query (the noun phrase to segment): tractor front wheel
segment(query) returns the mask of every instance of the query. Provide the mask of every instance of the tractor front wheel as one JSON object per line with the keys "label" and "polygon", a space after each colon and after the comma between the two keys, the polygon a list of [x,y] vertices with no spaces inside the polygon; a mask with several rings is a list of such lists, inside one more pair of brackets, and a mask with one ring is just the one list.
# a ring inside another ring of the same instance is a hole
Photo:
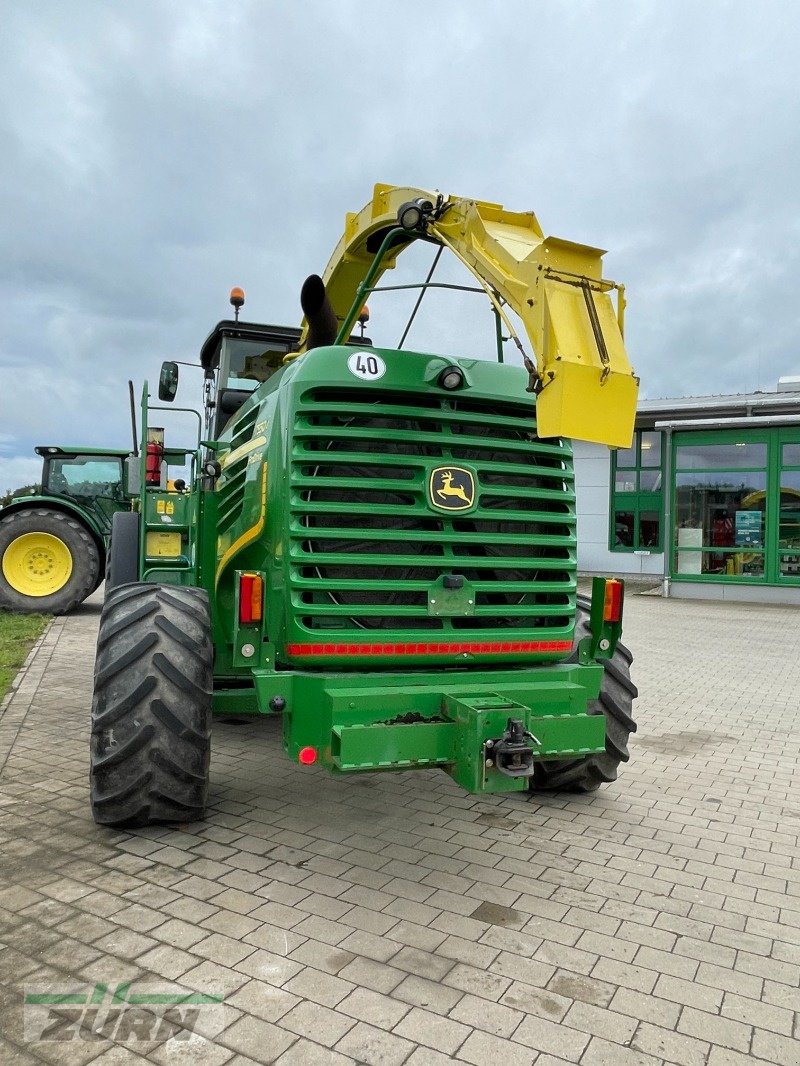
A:
{"label": "tractor front wheel", "polygon": [[[612,658],[602,661],[604,672],[599,698],[587,706],[588,715],[605,715],[606,735],[605,751],[575,759],[551,760],[536,763],[530,786],[533,791],[551,791],[590,792],[596,790],[601,784],[616,781],[619,764],[629,760],[628,741],[630,735],[637,727],[632,715],[633,700],[639,692],[631,680],[630,671],[633,656],[626,646],[619,643]],[[575,635],[575,646],[569,661],[577,661],[579,641],[590,634],[589,619],[589,602],[581,597],[578,602]]]}
{"label": "tractor front wheel", "polygon": [[202,589],[138,583],[112,590],[106,598],[100,622],[95,669],[90,758],[91,809],[96,823],[114,826],[137,826],[165,822],[188,822],[202,819],[207,798],[210,752],[213,647],[207,594]]}
{"label": "tractor front wheel", "polygon": [[0,519],[0,609],[17,613],[65,614],[80,604],[96,587],[100,571],[100,562],[97,544],[85,525],[65,512],[45,507],[31,507],[15,511]]}

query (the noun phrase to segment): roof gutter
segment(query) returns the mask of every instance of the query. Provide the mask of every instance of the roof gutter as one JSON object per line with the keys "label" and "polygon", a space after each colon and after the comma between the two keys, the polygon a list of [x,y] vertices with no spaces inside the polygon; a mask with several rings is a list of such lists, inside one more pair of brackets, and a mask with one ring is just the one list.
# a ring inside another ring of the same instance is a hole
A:
{"label": "roof gutter", "polygon": [[735,417],[710,419],[671,419],[655,422],[655,429],[678,430],[740,428],[757,428],[762,426],[766,427],[776,425],[800,425],[800,415],[773,415],[769,416]]}
{"label": "roof gutter", "polygon": [[644,400],[639,402],[638,415],[656,417],[660,411],[676,416],[681,412],[724,410],[733,411],[740,410],[744,415],[750,410],[762,408],[768,410],[782,408],[797,412],[800,408],[800,394],[796,393],[760,394],[745,395],[738,397],[703,398],[692,401],[678,401]]}

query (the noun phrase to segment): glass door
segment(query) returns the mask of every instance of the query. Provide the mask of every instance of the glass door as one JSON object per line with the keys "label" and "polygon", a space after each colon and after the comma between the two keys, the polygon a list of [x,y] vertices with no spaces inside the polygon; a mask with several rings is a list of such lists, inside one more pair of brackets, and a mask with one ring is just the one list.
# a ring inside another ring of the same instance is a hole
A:
{"label": "glass door", "polygon": [[765,580],[765,556],[767,520],[768,431],[730,430],[726,431],[676,432],[673,441],[674,492],[673,503],[672,578],[679,580],[753,583]]}
{"label": "glass door", "polygon": [[773,531],[773,543],[777,569],[777,578],[780,583],[800,584],[800,429],[788,429],[779,430],[778,438],[780,495],[777,510],[777,517]]}

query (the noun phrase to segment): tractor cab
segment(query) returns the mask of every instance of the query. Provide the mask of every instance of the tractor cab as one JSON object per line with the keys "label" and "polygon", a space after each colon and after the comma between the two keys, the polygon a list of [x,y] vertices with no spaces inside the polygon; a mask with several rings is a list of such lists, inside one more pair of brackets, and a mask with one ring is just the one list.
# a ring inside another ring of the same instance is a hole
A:
{"label": "tractor cab", "polygon": [[[279,370],[290,352],[297,351],[302,335],[302,328],[244,322],[239,320],[239,312],[245,300],[243,289],[235,287],[231,290],[230,302],[234,308],[235,319],[219,321],[202,345],[199,362],[205,373],[205,436],[209,439],[217,439],[232,417],[242,406],[257,387],[265,382]],[[162,364],[158,394],[160,400],[170,402],[175,398],[178,382],[178,362],[168,361]],[[351,335],[347,343],[369,347],[371,340],[364,335],[364,327],[370,315],[365,305],[358,318],[361,328],[361,336]]]}
{"label": "tractor cab", "polygon": [[301,333],[299,328],[257,324],[223,319],[216,325],[202,346],[200,359],[208,380],[216,383],[214,402],[208,413],[209,423],[205,430],[212,439],[218,437],[233,414],[240,408],[257,386],[270,378],[281,366],[286,355],[297,346]]}
{"label": "tractor cab", "polygon": [[94,514],[101,528],[110,527],[111,516],[123,506],[128,506],[128,494],[124,479],[124,462],[130,451],[86,448],[66,448],[58,446],[37,446],[35,452],[44,458],[42,477],[42,495],[68,498]]}

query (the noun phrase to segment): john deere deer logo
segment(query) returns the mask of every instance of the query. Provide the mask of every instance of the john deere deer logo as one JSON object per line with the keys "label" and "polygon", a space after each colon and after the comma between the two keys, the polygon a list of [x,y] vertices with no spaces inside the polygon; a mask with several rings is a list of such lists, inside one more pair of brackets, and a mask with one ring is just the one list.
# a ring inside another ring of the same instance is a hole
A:
{"label": "john deere deer logo", "polygon": [[456,510],[465,510],[473,506],[475,495],[475,484],[473,475],[470,471],[463,468],[452,466],[437,467],[431,472],[428,490],[429,500],[432,506],[439,509],[451,511]]}

